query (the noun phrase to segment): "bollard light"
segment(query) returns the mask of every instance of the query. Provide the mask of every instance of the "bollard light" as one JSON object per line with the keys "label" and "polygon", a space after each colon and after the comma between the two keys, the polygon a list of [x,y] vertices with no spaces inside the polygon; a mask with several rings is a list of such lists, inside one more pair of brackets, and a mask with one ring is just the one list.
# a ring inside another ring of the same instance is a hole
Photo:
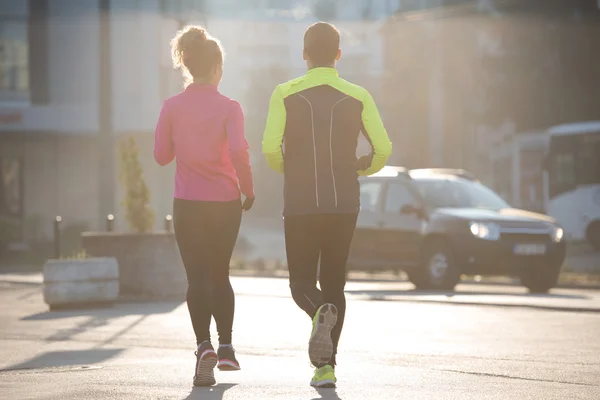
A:
{"label": "bollard light", "polygon": [[56,216],[54,222],[54,258],[56,259],[60,259],[61,255],[61,245],[60,228],[60,224],[62,220],[62,216]]}
{"label": "bollard light", "polygon": [[170,232],[171,232],[172,228],[172,215],[168,214],[165,217],[164,223],[164,227],[165,231]]}
{"label": "bollard light", "polygon": [[115,218],[113,214],[108,214],[106,224],[107,224],[107,228],[106,228],[108,232],[112,232],[114,228],[114,220]]}

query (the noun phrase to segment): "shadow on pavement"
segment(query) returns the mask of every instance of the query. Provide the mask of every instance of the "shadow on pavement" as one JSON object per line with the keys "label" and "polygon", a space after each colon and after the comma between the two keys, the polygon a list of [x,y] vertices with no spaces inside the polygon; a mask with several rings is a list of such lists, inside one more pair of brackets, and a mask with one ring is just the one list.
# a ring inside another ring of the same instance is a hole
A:
{"label": "shadow on pavement", "polygon": [[407,290],[345,290],[345,293],[356,295],[364,295],[372,297],[379,298],[390,296],[445,296],[449,298],[456,296],[501,296],[506,297],[529,298],[554,299],[588,299],[588,296],[580,294],[554,294],[550,293],[546,294],[540,294],[520,293],[496,291],[490,291],[486,292],[482,291],[459,291],[455,292],[435,291]]}
{"label": "shadow on pavement", "polygon": [[35,314],[22,318],[23,321],[54,320],[86,316],[89,317],[82,321],[65,329],[58,330],[51,335],[45,338],[46,341],[62,341],[69,340],[81,333],[107,325],[113,319],[128,316],[139,316],[134,321],[130,323],[121,330],[102,342],[98,346],[107,345],[145,320],[148,316],[156,314],[164,314],[169,313],[176,309],[183,302],[156,302],[152,303],[134,303],[118,304],[113,307],[107,308],[92,308],[72,310],[50,311]]}
{"label": "shadow on pavement", "polygon": [[65,351],[47,352],[35,357],[25,362],[11,366],[0,371],[9,371],[35,369],[47,368],[54,367],[52,368],[83,366],[89,366],[103,362],[120,354],[124,349],[90,349],[88,350]]}
{"label": "shadow on pavement", "polygon": [[318,393],[321,396],[311,399],[312,400],[342,400],[338,395],[336,391],[336,389],[326,388],[315,388],[315,389]]}
{"label": "shadow on pavement", "polygon": [[113,306],[105,307],[97,307],[83,308],[54,311],[48,311],[27,316],[21,319],[25,321],[40,320],[50,320],[75,317],[80,316],[92,316],[98,318],[108,319],[130,315],[142,315],[163,314],[170,313],[183,303],[182,301],[172,301],[168,302],[157,302],[143,303],[139,302],[125,303],[120,303]]}
{"label": "shadow on pavement", "polygon": [[227,383],[225,384],[218,384],[214,386],[208,387],[194,387],[190,393],[183,400],[222,400],[225,391],[237,385],[238,384],[232,383]]}

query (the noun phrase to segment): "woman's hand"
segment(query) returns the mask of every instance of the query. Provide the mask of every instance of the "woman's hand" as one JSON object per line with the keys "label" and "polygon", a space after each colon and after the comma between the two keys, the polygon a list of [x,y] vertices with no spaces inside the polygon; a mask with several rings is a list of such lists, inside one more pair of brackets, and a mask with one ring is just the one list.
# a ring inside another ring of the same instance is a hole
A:
{"label": "woman's hand", "polygon": [[249,211],[252,207],[254,203],[255,199],[255,197],[246,197],[246,198],[242,205],[242,209],[245,211]]}

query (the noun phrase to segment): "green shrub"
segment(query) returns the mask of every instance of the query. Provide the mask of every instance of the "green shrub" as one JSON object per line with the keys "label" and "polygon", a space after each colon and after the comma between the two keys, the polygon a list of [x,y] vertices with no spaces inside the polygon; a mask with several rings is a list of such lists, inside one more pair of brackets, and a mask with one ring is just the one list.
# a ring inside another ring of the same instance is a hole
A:
{"label": "green shrub", "polygon": [[125,217],[130,228],[137,233],[143,233],[151,231],[154,223],[154,212],[149,205],[150,197],[150,193],[144,178],[143,170],[139,158],[139,151],[134,138],[130,136],[121,140],[118,145],[120,160],[120,167],[119,178],[125,189],[125,196],[122,203],[125,208],[126,213]]}

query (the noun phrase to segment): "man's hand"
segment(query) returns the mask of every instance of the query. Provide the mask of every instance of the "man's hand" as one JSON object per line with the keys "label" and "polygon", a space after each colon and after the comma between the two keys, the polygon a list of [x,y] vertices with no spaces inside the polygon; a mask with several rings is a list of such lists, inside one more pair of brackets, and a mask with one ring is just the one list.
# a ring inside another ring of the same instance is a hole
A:
{"label": "man's hand", "polygon": [[254,203],[255,199],[254,197],[246,197],[245,201],[243,202],[242,209],[245,211],[249,211],[252,207]]}
{"label": "man's hand", "polygon": [[363,171],[368,169],[371,165],[373,158],[373,154],[368,154],[370,155],[365,155],[358,158],[356,163],[357,171]]}

